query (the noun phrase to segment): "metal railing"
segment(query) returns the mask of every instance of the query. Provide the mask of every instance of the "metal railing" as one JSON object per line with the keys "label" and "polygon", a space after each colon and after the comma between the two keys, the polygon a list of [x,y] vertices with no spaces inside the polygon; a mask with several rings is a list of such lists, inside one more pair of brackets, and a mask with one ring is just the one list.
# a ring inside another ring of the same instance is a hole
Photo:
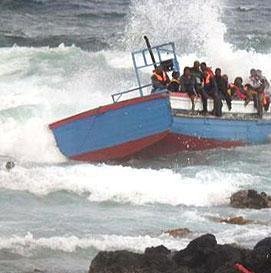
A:
{"label": "metal railing", "polygon": [[112,94],[111,96],[114,103],[118,102],[122,96],[122,95],[130,93],[137,91],[139,91],[139,95],[142,96],[143,96],[142,89],[147,88],[151,86],[152,86],[152,84],[149,84],[142,86],[128,90]]}

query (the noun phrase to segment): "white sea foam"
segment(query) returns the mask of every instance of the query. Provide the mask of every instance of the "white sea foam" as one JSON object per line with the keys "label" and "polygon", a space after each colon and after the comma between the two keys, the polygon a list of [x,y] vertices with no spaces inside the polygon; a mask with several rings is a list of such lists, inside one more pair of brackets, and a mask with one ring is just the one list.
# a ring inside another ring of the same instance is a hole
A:
{"label": "white sea foam", "polygon": [[141,205],[149,203],[160,203],[164,204],[177,205],[181,204],[186,205],[202,206],[217,205],[228,203],[228,199],[231,193],[245,186],[246,186],[261,180],[254,176],[242,173],[230,173],[213,168],[195,170],[194,174],[180,174],[168,169],[157,170],[145,169],[134,169],[130,167],[101,165],[97,166],[85,164],[67,166],[35,167],[27,168],[19,165],[10,172],[8,172],[3,168],[0,172],[0,188],[22,191],[27,191],[36,195],[46,195],[50,193],[63,190],[79,194],[89,194],[88,200],[96,202],[113,201],[123,203],[129,202]]}
{"label": "white sea foam", "polygon": [[[169,249],[176,250],[184,249],[192,239],[201,235],[202,234],[195,234],[190,238],[182,238],[176,239],[164,234],[157,237],[153,237],[148,235],[136,236],[110,235],[90,235],[86,237],[70,236],[38,237],[29,232],[24,236],[19,236],[15,235],[8,237],[0,237],[0,250],[4,249],[23,256],[30,256],[38,250],[47,249],[70,253],[75,252],[79,250],[93,248],[97,251],[105,251],[126,250],[141,253],[148,247],[155,247],[161,245],[163,245]],[[261,226],[256,229],[252,229],[244,226],[238,226],[231,229],[227,229],[223,232],[214,233],[219,243],[226,244],[235,243],[244,247],[252,248],[257,242],[270,235],[270,232],[267,226]]]}
{"label": "white sea foam", "polygon": [[156,238],[148,235],[142,236],[134,236],[108,235],[98,235],[81,238],[74,236],[58,236],[46,238],[36,238],[31,232],[24,236],[12,236],[8,238],[0,237],[0,249],[8,249],[18,254],[30,256],[36,249],[49,249],[54,251],[73,252],[79,249],[83,249],[94,248],[99,251],[121,250],[126,249],[137,252],[144,252],[146,247],[164,245],[170,249],[180,249],[185,247],[189,239],[177,240],[165,235]]}
{"label": "white sea foam", "polygon": [[130,10],[130,19],[126,30],[125,43],[129,49],[138,47],[138,45],[143,46],[142,35],[148,35],[153,44],[175,41],[177,45],[177,50],[180,57],[181,66],[192,66],[194,60],[206,61],[212,68],[221,67],[224,73],[228,74],[231,80],[238,76],[242,76],[247,80],[250,68],[254,67],[263,70],[267,77],[271,80],[271,73],[269,66],[271,59],[271,54],[265,54],[257,53],[253,50],[249,51],[235,49],[231,44],[225,41],[224,37],[227,32],[227,28],[221,20],[221,16],[223,12],[224,0],[209,0],[211,1],[200,0],[196,1],[174,0],[165,1],[161,0],[152,0],[148,1],[140,0],[133,0]]}

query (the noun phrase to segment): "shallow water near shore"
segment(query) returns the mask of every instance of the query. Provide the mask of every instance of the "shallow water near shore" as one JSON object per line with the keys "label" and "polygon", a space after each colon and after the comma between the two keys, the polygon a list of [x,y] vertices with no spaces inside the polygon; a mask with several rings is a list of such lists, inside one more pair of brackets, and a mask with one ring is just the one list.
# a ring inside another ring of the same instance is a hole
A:
{"label": "shallow water near shore", "polygon": [[[215,233],[219,243],[232,243],[251,248],[258,241],[270,235],[271,215],[268,209],[258,211],[233,209],[228,206],[230,195],[238,190],[251,188],[271,194],[271,144],[256,146],[188,153],[150,160],[131,160],[122,164],[92,164],[67,161],[58,151],[47,125],[55,120],[110,102],[111,93],[135,86],[135,80],[129,50],[142,47],[142,33],[149,35],[153,44],[176,40],[181,66],[191,65],[196,58],[208,62],[214,68],[219,65],[231,78],[241,75],[246,78],[252,66],[262,69],[266,76],[271,79],[270,63],[271,59],[270,4],[267,0],[255,2],[238,0],[212,1],[157,1],[124,0],[112,1],[66,1],[35,0],[31,1],[1,1],[0,8],[0,129],[0,272],[32,272],[36,269],[54,273],[64,273],[87,272],[90,262],[99,251],[125,249],[141,253],[147,247],[162,244],[171,249],[182,249],[192,239],[204,233]],[[217,223],[214,219],[229,216],[242,216],[256,223],[243,226]],[[172,238],[164,234],[165,230],[188,227],[193,233],[185,238]],[[8,160],[14,160],[17,166],[8,172],[4,166]],[[163,29],[156,27],[162,24]]]}

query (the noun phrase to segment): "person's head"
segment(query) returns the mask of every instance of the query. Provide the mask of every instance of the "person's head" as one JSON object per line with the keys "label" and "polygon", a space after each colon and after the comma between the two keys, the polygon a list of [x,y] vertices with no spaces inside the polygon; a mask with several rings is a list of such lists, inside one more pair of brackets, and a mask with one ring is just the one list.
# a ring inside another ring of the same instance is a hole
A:
{"label": "person's head", "polygon": [[194,64],[193,68],[197,70],[201,69],[200,68],[200,62],[199,61],[195,61]]}
{"label": "person's head", "polygon": [[253,77],[257,76],[257,74],[256,69],[251,69],[250,71],[250,75]]}
{"label": "person's head", "polygon": [[172,74],[172,78],[174,79],[178,79],[180,77],[180,73],[177,71],[173,71]]}
{"label": "person's head", "polygon": [[224,74],[222,77],[227,83],[228,81],[228,75]]}
{"label": "person's head", "polygon": [[238,87],[242,86],[243,82],[243,81],[242,77],[236,77],[234,81],[234,85],[238,86]]}
{"label": "person's head", "polygon": [[251,84],[245,84],[244,87],[246,90],[251,91],[253,90],[253,86],[252,88]]}
{"label": "person's head", "polygon": [[207,68],[207,66],[205,62],[202,62],[200,65],[201,71],[204,72]]}
{"label": "person's head", "polygon": [[186,77],[191,75],[191,71],[189,67],[185,67],[183,73],[185,77],[186,75]]}
{"label": "person's head", "polygon": [[216,68],[215,73],[216,76],[220,77],[221,75],[221,69],[220,68]]}

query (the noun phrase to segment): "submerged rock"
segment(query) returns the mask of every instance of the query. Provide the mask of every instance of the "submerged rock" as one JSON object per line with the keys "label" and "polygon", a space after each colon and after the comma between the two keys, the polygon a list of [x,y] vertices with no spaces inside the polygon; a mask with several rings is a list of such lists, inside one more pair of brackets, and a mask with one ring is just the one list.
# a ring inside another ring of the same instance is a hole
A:
{"label": "submerged rock", "polygon": [[173,238],[178,238],[185,237],[190,234],[192,233],[189,229],[185,228],[178,228],[180,229],[176,229],[165,231],[164,233],[169,235],[170,236],[175,237]]}
{"label": "submerged rock", "polygon": [[241,216],[237,216],[235,217],[230,217],[222,219],[218,219],[218,222],[223,223],[231,224],[236,225],[245,225],[255,223],[254,221],[246,219]]}
{"label": "submerged rock", "polygon": [[265,193],[264,192],[260,193],[254,190],[241,190],[231,196],[230,201],[231,206],[235,208],[243,208],[256,209],[271,208],[271,196],[269,196]]}

